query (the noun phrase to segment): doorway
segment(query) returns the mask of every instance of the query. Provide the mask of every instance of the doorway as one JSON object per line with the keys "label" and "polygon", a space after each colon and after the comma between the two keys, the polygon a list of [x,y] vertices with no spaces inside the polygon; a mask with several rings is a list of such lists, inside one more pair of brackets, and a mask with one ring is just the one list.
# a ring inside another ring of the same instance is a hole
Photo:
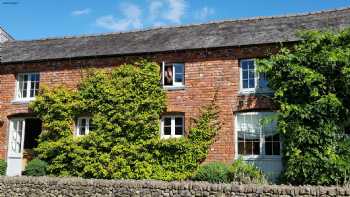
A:
{"label": "doorway", "polygon": [[41,132],[42,128],[42,120],[35,118],[16,118],[10,118],[9,133],[9,139],[7,161],[7,170],[6,175],[11,176],[16,176],[21,175],[28,161],[30,161],[33,155],[33,150],[37,145],[37,139]]}

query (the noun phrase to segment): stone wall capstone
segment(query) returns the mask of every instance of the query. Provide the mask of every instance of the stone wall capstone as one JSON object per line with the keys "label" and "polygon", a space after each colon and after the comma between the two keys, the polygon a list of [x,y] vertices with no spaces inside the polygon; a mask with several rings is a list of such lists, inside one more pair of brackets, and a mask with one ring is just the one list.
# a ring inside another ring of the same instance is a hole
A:
{"label": "stone wall capstone", "polygon": [[205,182],[189,182],[191,181],[177,182],[149,181],[147,180],[142,181],[134,180],[102,180],[92,179],[70,178],[40,177],[26,177],[0,177],[0,196],[121,196],[149,197],[158,196],[162,197],[181,196],[189,197],[196,196],[220,197],[229,196],[318,196],[350,196],[350,187],[341,187],[335,186],[331,187],[313,186],[298,186],[276,185],[251,185],[229,184],[213,184]]}

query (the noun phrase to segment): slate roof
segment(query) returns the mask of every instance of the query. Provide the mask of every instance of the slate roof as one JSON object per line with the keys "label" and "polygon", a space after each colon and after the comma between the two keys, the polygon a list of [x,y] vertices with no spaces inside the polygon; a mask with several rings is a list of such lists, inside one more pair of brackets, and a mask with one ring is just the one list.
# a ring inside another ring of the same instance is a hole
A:
{"label": "slate roof", "polygon": [[15,41],[5,42],[0,53],[2,63],[68,58],[111,55],[120,55],[170,51],[179,50],[237,46],[296,41],[299,39],[294,35],[297,30],[308,29],[340,29],[350,26],[350,7],[347,8],[303,14],[285,16],[269,17],[260,17],[248,19],[215,22],[204,24],[170,27],[157,28],[138,31],[85,36],[42,39],[41,40]]}

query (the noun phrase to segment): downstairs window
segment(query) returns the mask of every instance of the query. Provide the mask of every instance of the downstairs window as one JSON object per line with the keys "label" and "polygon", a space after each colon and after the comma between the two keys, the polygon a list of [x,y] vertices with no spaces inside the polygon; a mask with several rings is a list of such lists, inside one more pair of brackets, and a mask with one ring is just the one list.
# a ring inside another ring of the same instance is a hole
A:
{"label": "downstairs window", "polygon": [[161,138],[165,139],[173,137],[180,137],[184,135],[184,116],[182,115],[163,115],[161,119]]}
{"label": "downstairs window", "polygon": [[77,119],[75,131],[75,135],[77,136],[81,136],[86,135],[90,132],[92,124],[91,118],[89,117],[81,117],[77,118]]}
{"label": "downstairs window", "polygon": [[261,122],[263,118],[270,116],[274,114],[273,112],[247,112],[245,113],[237,113],[236,118],[237,143],[238,155],[243,157],[248,156],[280,156],[281,144],[280,136],[276,131],[276,121],[266,124],[262,124]]}

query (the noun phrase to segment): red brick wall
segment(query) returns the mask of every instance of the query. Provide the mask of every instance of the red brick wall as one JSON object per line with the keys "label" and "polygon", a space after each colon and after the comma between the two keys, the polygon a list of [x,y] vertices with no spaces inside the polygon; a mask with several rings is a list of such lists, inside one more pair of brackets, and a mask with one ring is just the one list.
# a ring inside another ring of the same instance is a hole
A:
{"label": "red brick wall", "polygon": [[272,106],[268,99],[263,99],[252,96],[239,96],[239,59],[261,57],[263,57],[271,53],[275,53],[278,49],[272,45],[255,46],[200,50],[183,51],[118,57],[94,57],[82,59],[55,60],[25,63],[2,64],[0,72],[0,117],[4,122],[2,127],[0,123],[0,157],[5,158],[7,149],[9,117],[20,114],[24,115],[30,113],[26,104],[17,104],[12,102],[15,96],[15,78],[17,73],[26,72],[40,72],[40,84],[45,84],[49,86],[54,86],[64,84],[71,88],[75,88],[83,76],[85,68],[109,68],[114,67],[126,62],[133,62],[141,58],[146,58],[158,62],[181,62],[185,63],[185,89],[181,90],[171,90],[167,91],[167,112],[185,112],[185,118],[186,132],[190,126],[192,117],[198,117],[200,107],[210,102],[213,98],[216,91],[217,93],[217,102],[220,112],[220,119],[222,123],[222,129],[218,134],[215,142],[210,149],[210,151],[207,161],[219,160],[226,162],[231,162],[234,157],[234,114],[236,111],[256,109],[268,109]]}

